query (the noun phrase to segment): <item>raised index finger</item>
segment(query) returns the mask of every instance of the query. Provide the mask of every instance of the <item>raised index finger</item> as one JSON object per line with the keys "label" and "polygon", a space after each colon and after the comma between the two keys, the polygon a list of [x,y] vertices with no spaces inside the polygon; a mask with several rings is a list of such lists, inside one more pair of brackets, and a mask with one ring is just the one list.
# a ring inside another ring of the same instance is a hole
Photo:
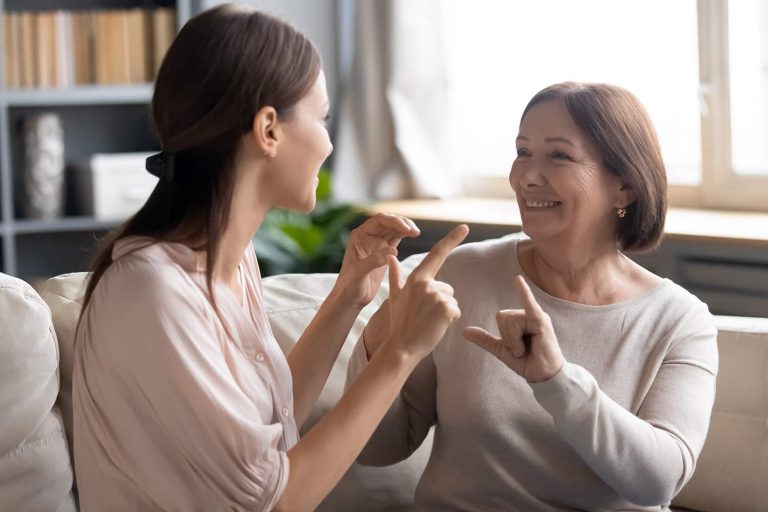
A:
{"label": "raised index finger", "polygon": [[524,309],[527,315],[538,318],[543,315],[543,311],[533,295],[524,278],[519,274],[515,279],[515,285],[522,297]]}
{"label": "raised index finger", "polygon": [[451,251],[462,242],[469,232],[468,225],[462,224],[453,229],[443,238],[435,244],[423,260],[413,271],[411,275],[424,276],[434,278],[437,273],[440,269]]}

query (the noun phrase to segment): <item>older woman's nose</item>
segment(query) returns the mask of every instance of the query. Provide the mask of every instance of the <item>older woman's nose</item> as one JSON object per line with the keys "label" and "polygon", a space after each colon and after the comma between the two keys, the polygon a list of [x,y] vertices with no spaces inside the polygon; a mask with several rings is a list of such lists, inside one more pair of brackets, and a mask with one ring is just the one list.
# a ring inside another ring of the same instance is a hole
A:
{"label": "older woman's nose", "polygon": [[530,161],[521,167],[519,177],[520,186],[528,188],[529,187],[535,187],[545,185],[545,179],[539,166],[534,161]]}

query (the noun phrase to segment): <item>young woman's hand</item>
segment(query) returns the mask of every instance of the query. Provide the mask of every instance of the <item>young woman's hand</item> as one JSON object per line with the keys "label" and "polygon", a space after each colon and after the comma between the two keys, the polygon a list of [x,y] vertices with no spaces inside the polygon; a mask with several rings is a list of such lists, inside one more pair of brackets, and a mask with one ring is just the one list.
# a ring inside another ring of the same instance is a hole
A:
{"label": "young woman's hand", "polygon": [[390,214],[376,214],[351,232],[337,281],[331,294],[349,305],[362,308],[372,300],[379,288],[386,268],[388,256],[397,254],[397,246],[403,237],[416,237],[421,233],[414,222],[406,218]]}
{"label": "young woman's hand", "polygon": [[516,276],[515,285],[523,300],[524,309],[498,311],[496,319],[501,337],[497,338],[482,328],[474,326],[466,327],[463,332],[464,337],[492,354],[525,379],[528,383],[542,382],[551,378],[559,372],[564,362],[563,356],[553,329],[550,317],[540,307],[522,276]]}
{"label": "young woman's hand", "polygon": [[390,331],[390,306],[388,297],[370,318],[364,329],[362,338],[369,360],[389,335]]}
{"label": "young woman's hand", "polygon": [[389,256],[389,280],[390,284],[389,309],[389,335],[384,344],[401,353],[420,359],[430,353],[441,339],[452,322],[460,317],[460,311],[451,286],[446,283],[435,280],[436,275],[452,250],[466,237],[469,228],[465,225],[459,225],[436,244],[422,261],[411,273],[404,283],[399,263],[394,256]]}

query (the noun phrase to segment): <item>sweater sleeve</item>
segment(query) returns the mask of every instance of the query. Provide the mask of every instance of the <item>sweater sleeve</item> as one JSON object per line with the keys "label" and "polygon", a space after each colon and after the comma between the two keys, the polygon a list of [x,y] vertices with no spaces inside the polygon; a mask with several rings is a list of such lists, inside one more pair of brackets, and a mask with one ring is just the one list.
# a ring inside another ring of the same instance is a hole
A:
{"label": "sweater sleeve", "polygon": [[[419,363],[406,382],[400,394],[395,400],[358,458],[359,463],[370,466],[384,466],[394,464],[407,458],[418,449],[436,421],[436,371],[431,353]],[[368,362],[366,351],[361,335],[353,352],[348,365],[347,386],[364,370]]]}
{"label": "sweater sleeve", "polygon": [[691,477],[705,440],[714,401],[717,360],[716,330],[708,311],[683,320],[636,415],[620,406],[602,391],[594,377],[582,367],[566,362],[560,372],[548,381],[531,385],[536,399],[552,416],[558,433],[607,484],[628,501],[645,506],[656,506],[669,503]]}

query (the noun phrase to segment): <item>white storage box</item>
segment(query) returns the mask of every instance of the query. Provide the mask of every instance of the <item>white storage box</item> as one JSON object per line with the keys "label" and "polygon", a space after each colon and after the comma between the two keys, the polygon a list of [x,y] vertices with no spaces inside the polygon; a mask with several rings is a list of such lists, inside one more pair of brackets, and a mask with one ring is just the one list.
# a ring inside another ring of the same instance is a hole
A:
{"label": "white storage box", "polygon": [[76,169],[74,186],[79,209],[83,215],[93,215],[96,219],[122,221],[134,214],[145,203],[159,179],[145,170],[145,159],[155,153],[147,152],[135,153],[96,154]]}

